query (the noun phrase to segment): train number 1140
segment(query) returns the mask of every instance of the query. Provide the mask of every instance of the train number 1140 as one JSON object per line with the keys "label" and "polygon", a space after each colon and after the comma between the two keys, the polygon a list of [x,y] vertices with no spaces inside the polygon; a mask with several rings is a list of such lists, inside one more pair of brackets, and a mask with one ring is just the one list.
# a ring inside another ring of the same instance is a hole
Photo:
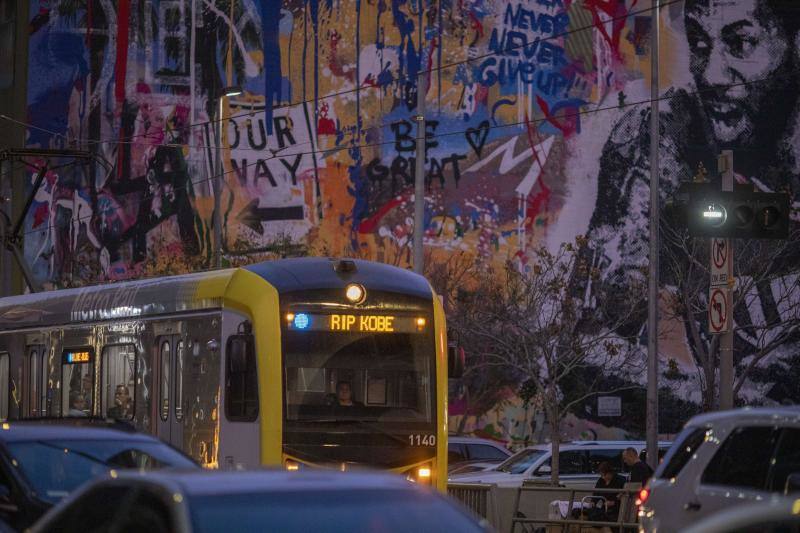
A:
{"label": "train number 1140", "polygon": [[411,446],[436,446],[436,436],[432,434],[428,435],[428,434],[423,435],[419,434],[412,434],[407,436]]}

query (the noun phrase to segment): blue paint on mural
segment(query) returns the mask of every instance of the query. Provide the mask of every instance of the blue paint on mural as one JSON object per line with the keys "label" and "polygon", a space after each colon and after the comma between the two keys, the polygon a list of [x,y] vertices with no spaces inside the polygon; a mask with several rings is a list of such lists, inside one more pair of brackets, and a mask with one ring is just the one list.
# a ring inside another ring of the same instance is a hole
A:
{"label": "blue paint on mural", "polygon": [[281,102],[283,91],[281,61],[281,53],[279,39],[280,33],[281,7],[280,3],[273,0],[261,0],[261,11],[265,86],[264,92],[265,98],[265,120],[268,136],[273,133],[272,121],[273,113],[273,104]]}

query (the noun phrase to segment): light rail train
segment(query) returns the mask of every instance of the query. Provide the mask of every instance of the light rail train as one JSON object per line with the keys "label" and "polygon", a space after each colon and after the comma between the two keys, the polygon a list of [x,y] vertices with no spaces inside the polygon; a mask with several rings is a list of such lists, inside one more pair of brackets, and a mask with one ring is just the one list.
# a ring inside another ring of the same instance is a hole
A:
{"label": "light rail train", "polygon": [[403,473],[412,479],[446,489],[447,418],[446,413],[448,359],[444,311],[427,280],[406,270],[382,264],[350,259],[304,258],[264,262],[245,267],[0,298],[0,419],[78,416],[119,418],[176,446],[207,467],[240,468],[281,465],[291,470],[315,467],[349,469],[365,466]]}

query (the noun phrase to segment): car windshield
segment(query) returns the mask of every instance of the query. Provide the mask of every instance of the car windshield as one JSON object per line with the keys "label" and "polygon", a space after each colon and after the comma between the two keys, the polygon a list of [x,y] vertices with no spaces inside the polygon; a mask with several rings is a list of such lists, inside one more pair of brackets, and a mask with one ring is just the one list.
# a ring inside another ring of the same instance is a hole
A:
{"label": "car windshield", "polygon": [[337,491],[320,490],[192,496],[189,503],[194,531],[201,533],[214,533],[228,531],[260,531],[269,523],[269,529],[286,533],[318,531],[350,533],[355,532],[379,532],[383,533],[456,531],[469,533],[485,531],[470,518],[441,498],[424,491],[359,489]]}
{"label": "car windshield", "polygon": [[546,453],[544,450],[530,449],[525,449],[512,456],[508,459],[496,467],[495,470],[513,474],[521,474],[528,470],[532,465]]}
{"label": "car windshield", "polygon": [[168,446],[154,442],[135,442],[116,440],[53,440],[49,441],[36,441],[14,442],[7,444],[11,455],[39,498],[50,503],[56,503],[86,481],[96,476],[104,474],[113,468],[123,469],[134,468],[146,470],[168,467],[198,468],[190,459]]}

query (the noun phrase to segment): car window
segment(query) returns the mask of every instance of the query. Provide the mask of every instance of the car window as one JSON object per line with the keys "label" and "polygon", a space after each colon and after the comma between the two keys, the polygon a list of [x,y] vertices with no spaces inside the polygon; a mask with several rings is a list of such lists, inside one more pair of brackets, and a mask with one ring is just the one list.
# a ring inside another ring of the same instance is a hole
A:
{"label": "car window", "polygon": [[509,456],[503,453],[502,451],[490,445],[472,444],[468,444],[467,447],[470,460],[503,460]]}
{"label": "car window", "polygon": [[176,529],[172,525],[169,509],[160,497],[147,489],[142,489],[137,492],[128,512],[120,513],[116,521],[114,530],[122,533],[127,532],[168,533]]}
{"label": "car window", "polygon": [[448,463],[452,464],[454,463],[461,462],[466,460],[466,453],[464,449],[462,444],[456,443],[448,443]]}
{"label": "car window", "polygon": [[191,496],[189,502],[193,531],[200,533],[227,531],[263,531],[267,523],[270,530],[285,533],[299,533],[326,531],[347,533],[364,531],[387,533],[455,531],[469,533],[484,531],[476,522],[442,498],[428,491],[408,490],[359,489],[355,490],[316,490]]}
{"label": "car window", "polygon": [[521,474],[525,472],[541,458],[547,453],[543,450],[531,449],[525,449],[510,457],[498,466],[495,470],[513,474]]}
{"label": "car window", "polygon": [[675,443],[669,450],[664,458],[664,467],[658,477],[663,478],[669,478],[676,477],[705,440],[706,428],[686,428],[676,439]]}
{"label": "car window", "polygon": [[69,505],[51,520],[48,527],[44,529],[42,533],[97,533],[109,531],[115,516],[126,509],[126,499],[132,492],[131,487],[115,486],[101,486],[87,492]]}
{"label": "car window", "polygon": [[737,527],[734,529],[729,530],[729,533],[800,533],[800,521],[796,518],[787,518],[786,519],[768,522],[762,522],[754,525],[743,527]]}
{"label": "car window", "polygon": [[615,448],[613,449],[595,449],[589,450],[589,471],[592,473],[598,473],[599,464],[603,462],[609,462],[616,471],[617,472],[621,472],[623,468],[622,455],[624,448]]}
{"label": "car window", "polygon": [[577,451],[570,451],[560,452],[559,457],[559,475],[582,474],[589,473],[586,452],[582,450]]}
{"label": "car window", "polygon": [[60,441],[16,442],[8,444],[9,451],[38,497],[51,503],[58,502],[79,486],[91,478],[104,474],[112,468],[129,468],[152,469],[168,466],[191,468],[196,466],[192,461],[177,451],[162,443],[148,442],[71,440]]}
{"label": "car window", "polygon": [[701,480],[703,484],[710,484],[731,486],[761,490],[765,489],[766,480],[778,431],[772,427],[743,427],[735,430],[730,434],[715,454],[703,473]]}
{"label": "car window", "polygon": [[800,429],[796,428],[785,428],[782,432],[776,451],[768,485],[769,490],[777,492],[783,492],[789,475],[795,473],[800,473]]}

